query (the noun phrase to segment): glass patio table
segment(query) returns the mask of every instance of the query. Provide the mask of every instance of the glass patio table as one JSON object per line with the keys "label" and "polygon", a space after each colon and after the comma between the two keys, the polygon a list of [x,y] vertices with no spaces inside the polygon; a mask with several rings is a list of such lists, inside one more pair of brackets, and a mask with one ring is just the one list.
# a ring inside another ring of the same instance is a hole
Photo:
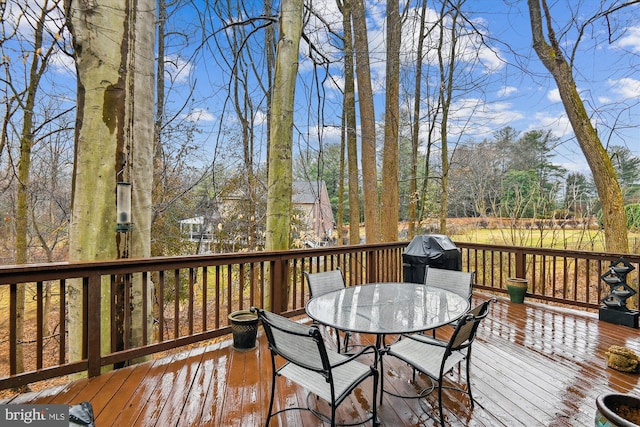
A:
{"label": "glass patio table", "polygon": [[413,283],[384,282],[386,283],[374,283],[348,287],[327,293],[309,300],[305,308],[309,317],[321,324],[345,331],[377,335],[378,349],[384,344],[384,335],[409,333],[430,330],[454,322],[464,315],[470,308],[469,301],[456,293],[444,289]]}

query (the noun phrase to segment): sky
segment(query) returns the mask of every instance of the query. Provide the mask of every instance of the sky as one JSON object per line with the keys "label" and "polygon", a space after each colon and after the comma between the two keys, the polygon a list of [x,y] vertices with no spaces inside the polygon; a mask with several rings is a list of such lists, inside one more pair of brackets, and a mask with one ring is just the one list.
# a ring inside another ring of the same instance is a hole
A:
{"label": "sky", "polygon": [[[533,51],[527,5],[525,0],[466,0],[464,7],[465,15],[482,36],[461,37],[456,83],[468,89],[456,91],[451,110],[449,141],[456,143],[481,142],[506,125],[523,133],[529,130],[550,130],[558,140],[553,161],[570,171],[589,172],[586,162],[570,127],[554,82]],[[623,145],[640,157],[640,3],[587,26],[575,52],[575,75],[577,86],[604,145]],[[184,121],[198,124],[199,137],[210,152],[215,150],[220,139],[233,140],[237,125],[229,114],[228,73],[224,68],[225,59],[215,50],[205,50],[198,58],[191,56],[194,47],[185,45],[185,33],[195,45],[202,40],[194,29],[200,12],[189,6],[173,19],[177,36],[168,47],[170,66],[166,74],[173,84],[169,98],[175,111],[188,96],[195,100],[186,111],[179,113]],[[320,18],[309,15],[304,33],[325,56],[334,61],[329,67],[331,78],[314,77],[314,67],[309,58],[309,45],[304,39],[301,43],[295,118],[296,134],[294,145],[301,150],[308,148],[318,150],[322,143],[340,141],[343,75],[340,43],[324,29],[327,22],[338,33],[342,33],[342,19],[333,0],[312,0]],[[382,122],[385,104],[385,0],[366,0],[367,18],[376,118]],[[549,0],[555,28],[560,41],[570,55],[579,35],[571,22],[583,23],[596,13],[601,0]],[[408,7],[401,48],[402,82],[411,87],[416,53],[415,9]],[[73,92],[71,57],[61,55],[59,63],[52,64],[64,75],[56,85],[63,85]],[[255,0],[244,0],[245,9],[254,16],[261,12],[264,2]],[[258,133],[256,143],[258,156],[264,159],[265,135]],[[264,107],[255,109],[255,123],[265,125]],[[221,33],[225,22],[212,20],[209,31]],[[260,54],[260,31],[251,36],[256,47],[254,59]],[[413,105],[411,94],[402,93],[401,108]],[[433,23],[437,18],[438,12],[430,9],[428,17]],[[621,4],[622,0],[604,0],[607,5]],[[424,59],[436,63],[433,53]],[[204,0],[191,3],[204,8]],[[423,120],[423,141],[427,122]],[[196,86],[193,93],[188,92],[190,85]],[[219,149],[215,155],[228,154]]]}
{"label": "sky", "polygon": [[[565,114],[554,80],[537,57],[532,47],[528,10],[525,0],[466,0],[464,7],[465,15],[482,36],[474,35],[460,38],[459,58],[456,84],[467,89],[456,91],[451,109],[449,141],[453,143],[472,143],[492,138],[494,132],[509,126],[522,133],[532,130],[549,130],[556,138],[553,162],[572,172],[591,174]],[[640,6],[633,5],[618,13],[587,25],[574,54],[574,75],[579,92],[605,146],[618,145],[627,146],[635,156],[640,156]],[[314,0],[319,17],[309,16],[304,31],[313,46],[334,62],[329,67],[331,78],[313,76],[317,69],[309,58],[309,43],[301,41],[296,107],[294,148],[316,150],[324,143],[338,142],[340,137],[343,75],[340,44],[325,28],[328,22],[336,33],[342,33],[342,19],[335,2]],[[381,127],[385,109],[386,2],[382,0],[366,0],[368,34],[376,117]],[[581,24],[597,13],[601,2],[594,0],[550,0],[549,4],[557,36],[569,56],[579,40],[574,23]],[[401,81],[412,87],[416,48],[415,9],[409,7],[402,36],[401,61]],[[225,96],[221,91],[218,98],[212,94],[210,103],[192,111],[190,118],[197,119],[205,134],[214,137],[219,132]],[[179,61],[183,78],[204,84],[201,94],[221,85],[213,63],[204,66]],[[401,100],[401,107],[410,108],[414,100],[406,92]],[[249,1],[246,9],[261,10],[263,2]],[[430,10],[428,16],[433,23],[439,14],[436,10]],[[257,111],[256,122],[264,124],[264,113]],[[426,138],[427,121],[423,119],[422,140]],[[431,53],[424,58],[435,65],[436,57]],[[608,0],[604,4],[613,5],[623,3],[618,0]],[[212,28],[222,28],[223,22],[212,23]],[[228,114],[222,122],[229,124]],[[258,145],[266,145],[262,139]]]}
{"label": "sky", "polygon": [[[571,171],[588,172],[588,167],[570,126],[554,81],[537,57],[532,47],[528,9],[525,1],[494,1],[468,0],[464,6],[470,20],[483,35],[485,46],[478,37],[461,38],[460,44],[469,46],[460,50],[459,81],[471,89],[457,91],[451,110],[450,141],[470,142],[490,138],[496,130],[510,126],[521,132],[532,130],[550,130],[558,140],[553,161]],[[576,84],[604,144],[626,146],[636,155],[640,155],[640,72],[640,5],[635,5],[605,21],[599,20],[588,26],[576,49],[574,59]],[[381,118],[384,109],[385,37],[385,2],[367,1],[369,39],[374,85],[376,92],[376,116]],[[600,1],[549,1],[558,38],[569,54],[576,44],[578,32],[568,24],[574,14],[580,23],[595,14]],[[407,68],[415,62],[415,32],[409,29],[403,35],[401,58]],[[327,3],[324,14],[331,17],[331,6]],[[434,21],[438,12],[432,10],[430,15]],[[302,64],[301,75],[307,70]]]}

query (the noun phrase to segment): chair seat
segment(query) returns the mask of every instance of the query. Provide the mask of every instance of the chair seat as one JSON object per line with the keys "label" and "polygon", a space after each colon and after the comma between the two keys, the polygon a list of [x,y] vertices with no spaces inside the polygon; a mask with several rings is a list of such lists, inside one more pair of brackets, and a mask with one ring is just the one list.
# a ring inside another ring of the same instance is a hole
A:
{"label": "chair seat", "polygon": [[[332,401],[330,385],[320,373],[313,372],[292,363],[288,363],[279,370],[279,374],[300,385],[317,396],[329,402]],[[370,375],[371,373],[371,367],[355,360],[333,368],[332,373],[334,385],[335,396],[341,396],[355,383],[360,379]],[[348,357],[327,349],[327,355],[331,364],[334,365],[347,359]]]}
{"label": "chair seat", "polygon": [[[421,335],[415,334],[408,337],[406,337],[389,346],[388,354],[392,355],[412,365],[417,369],[427,375],[435,379],[439,379],[441,365],[446,349],[447,342],[443,343],[445,346],[433,344],[437,340],[431,340]],[[459,351],[454,351],[445,361],[443,372],[447,372],[465,358],[465,354]]]}

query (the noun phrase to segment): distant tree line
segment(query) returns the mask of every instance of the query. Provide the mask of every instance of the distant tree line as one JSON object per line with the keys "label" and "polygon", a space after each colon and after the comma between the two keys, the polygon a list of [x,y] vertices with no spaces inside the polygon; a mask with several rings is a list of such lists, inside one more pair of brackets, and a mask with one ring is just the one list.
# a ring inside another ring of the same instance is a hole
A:
{"label": "distant tree line", "polygon": [[[588,172],[571,172],[554,162],[554,148],[559,140],[547,131],[534,130],[521,133],[509,126],[496,131],[491,139],[467,142],[457,146],[451,155],[450,164],[448,217],[494,217],[548,219],[572,219],[581,220],[595,217],[601,208],[595,186]],[[296,163],[295,174],[298,179],[319,176],[326,182],[333,207],[337,208],[339,197],[339,144],[328,144],[324,146],[323,161],[320,165],[316,159],[299,158]],[[614,146],[609,149],[627,204],[640,203],[640,158],[633,155],[627,147]],[[422,162],[418,175],[428,190],[423,197],[415,195],[422,216],[420,222],[430,222],[440,214],[439,198],[441,165],[434,159],[427,169]],[[409,153],[406,145],[400,142],[400,221],[409,220],[408,207],[410,196],[408,182],[401,177],[409,175]]]}

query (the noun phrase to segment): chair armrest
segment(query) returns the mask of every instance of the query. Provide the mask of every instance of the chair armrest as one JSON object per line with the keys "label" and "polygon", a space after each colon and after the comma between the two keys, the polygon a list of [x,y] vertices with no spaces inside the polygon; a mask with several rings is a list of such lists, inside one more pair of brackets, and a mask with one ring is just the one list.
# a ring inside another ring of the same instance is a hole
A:
{"label": "chair armrest", "polygon": [[448,343],[448,342],[444,341],[424,335],[420,334],[414,334],[410,335],[403,335],[404,338],[406,338],[423,343],[441,347],[447,347]]}
{"label": "chair armrest", "polygon": [[376,365],[379,358],[379,352],[377,348],[373,345],[369,345],[364,347],[359,351],[355,353],[347,355],[340,353],[342,355],[347,357],[340,362],[330,365],[334,368],[350,362],[365,354],[369,354],[374,353],[374,360]]}

